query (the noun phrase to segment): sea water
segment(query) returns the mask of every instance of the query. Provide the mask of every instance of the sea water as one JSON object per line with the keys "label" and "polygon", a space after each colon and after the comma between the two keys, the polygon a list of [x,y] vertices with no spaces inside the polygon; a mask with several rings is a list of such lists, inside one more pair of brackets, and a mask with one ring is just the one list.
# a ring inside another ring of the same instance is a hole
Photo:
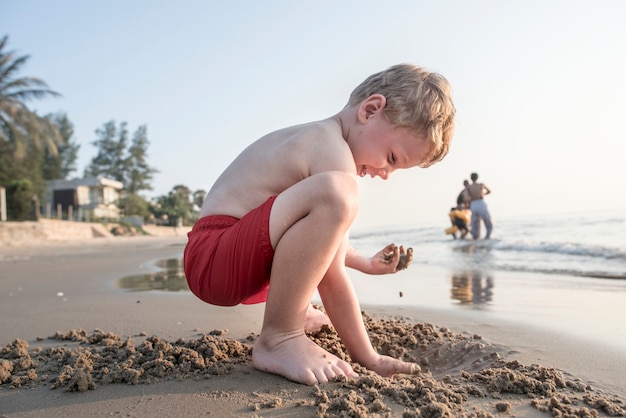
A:
{"label": "sea water", "polygon": [[508,220],[496,221],[491,240],[473,240],[469,238],[454,240],[451,235],[445,235],[444,229],[451,226],[447,223],[418,227],[391,228],[378,231],[353,234],[350,239],[354,246],[369,252],[379,249],[391,240],[413,248],[417,262],[429,265],[467,270],[509,271],[626,280],[626,209],[618,210],[529,217]]}
{"label": "sea water", "polygon": [[494,228],[491,240],[454,239],[443,231],[451,225],[442,215],[442,225],[411,226],[352,232],[350,243],[363,254],[374,254],[391,241],[414,249],[414,260],[409,269],[390,276],[371,277],[355,272],[350,273],[362,304],[406,305],[458,311],[484,321],[494,318],[522,322],[588,338],[626,349],[626,209],[555,215],[531,216],[505,220],[494,219]]}

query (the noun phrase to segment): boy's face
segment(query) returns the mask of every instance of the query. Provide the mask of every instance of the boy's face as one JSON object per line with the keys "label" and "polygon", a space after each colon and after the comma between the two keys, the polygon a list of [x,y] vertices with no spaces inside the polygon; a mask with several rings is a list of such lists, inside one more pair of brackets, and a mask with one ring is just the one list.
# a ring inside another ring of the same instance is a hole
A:
{"label": "boy's face", "polygon": [[377,176],[386,180],[394,170],[405,169],[418,166],[424,159],[428,151],[425,139],[417,136],[407,128],[392,126],[380,112],[369,116],[365,122],[360,133],[351,146],[356,165],[357,173],[361,178],[367,175],[373,178]]}

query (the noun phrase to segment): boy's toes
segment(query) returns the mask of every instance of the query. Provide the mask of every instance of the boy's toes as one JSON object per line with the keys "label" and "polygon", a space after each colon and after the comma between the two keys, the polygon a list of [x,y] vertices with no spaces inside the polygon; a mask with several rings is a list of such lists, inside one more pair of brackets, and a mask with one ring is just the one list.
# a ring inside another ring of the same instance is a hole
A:
{"label": "boy's toes", "polygon": [[308,371],[305,376],[304,375],[302,379],[293,379],[301,383],[311,386],[315,385],[319,383],[324,383],[322,382],[321,382],[313,371]]}
{"label": "boy's toes", "polygon": [[358,377],[358,374],[355,372],[350,364],[344,361],[339,362],[339,367],[343,373],[340,374],[344,375],[349,378],[352,377]]}
{"label": "boy's toes", "polygon": [[331,371],[321,370],[315,373],[316,378],[316,382],[313,384],[317,384],[326,383],[333,379],[334,377],[333,373]]}

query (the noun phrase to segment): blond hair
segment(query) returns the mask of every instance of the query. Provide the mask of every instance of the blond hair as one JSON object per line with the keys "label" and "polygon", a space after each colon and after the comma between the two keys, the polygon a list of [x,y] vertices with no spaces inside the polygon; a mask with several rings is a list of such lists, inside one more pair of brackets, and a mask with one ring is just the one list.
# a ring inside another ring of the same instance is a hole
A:
{"label": "blond hair", "polygon": [[429,146],[429,152],[419,166],[425,168],[441,160],[447,155],[454,130],[454,122],[455,108],[451,96],[451,87],[449,83],[442,75],[428,71],[424,68],[406,64],[399,64],[370,76],[358,86],[354,90],[350,96],[348,106],[357,105],[374,94],[382,94],[386,99],[386,106],[383,113],[388,121],[394,126],[410,128],[416,135],[425,138]]}

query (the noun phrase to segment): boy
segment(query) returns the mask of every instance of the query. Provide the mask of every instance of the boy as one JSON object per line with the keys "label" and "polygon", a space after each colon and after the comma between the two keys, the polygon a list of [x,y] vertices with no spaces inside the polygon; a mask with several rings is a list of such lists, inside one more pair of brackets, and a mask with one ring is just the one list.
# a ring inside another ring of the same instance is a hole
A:
{"label": "boy", "polygon": [[318,346],[304,335],[305,321],[324,322],[309,306],[313,293],[317,289],[329,318],[348,351],[351,359],[384,376],[419,372],[419,366],[378,354],[372,346],[363,323],[359,304],[345,268],[349,267],[371,274],[394,273],[404,248],[391,244],[371,258],[362,256],[348,245],[348,231],[357,213],[358,199],[356,176],[378,176],[385,179],[395,170],[418,166],[427,167],[442,159],[447,153],[454,126],[454,110],[448,82],[441,76],[410,65],[397,65],[369,77],[353,91],[347,105],[337,114],[327,119],[272,132],[248,146],[229,166],[210,189],[185,249],[185,271],[191,291],[207,303],[230,306],[240,303],[266,303],[261,333],[253,349],[252,360],[256,369],[281,375],[293,381],[311,385],[327,382],[338,376],[356,377],[351,366]]}

